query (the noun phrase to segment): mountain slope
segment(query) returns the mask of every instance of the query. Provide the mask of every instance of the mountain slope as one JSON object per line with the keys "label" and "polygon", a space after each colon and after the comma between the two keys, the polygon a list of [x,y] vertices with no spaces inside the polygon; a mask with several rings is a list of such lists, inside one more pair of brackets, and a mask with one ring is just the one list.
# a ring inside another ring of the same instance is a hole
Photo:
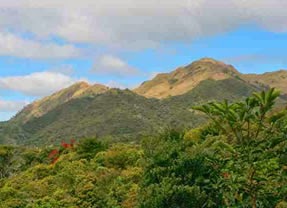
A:
{"label": "mountain slope", "polygon": [[64,103],[67,102],[72,99],[83,96],[91,94],[96,94],[105,92],[109,89],[106,86],[97,84],[95,85],[89,85],[88,83],[84,82],[80,82],[53,94],[42,99],[34,102],[32,104],[28,105],[21,111],[12,119],[15,122],[25,123],[31,119],[35,117],[39,117],[45,114],[51,110]]}
{"label": "mountain slope", "polygon": [[241,79],[259,88],[269,88],[274,87],[281,90],[282,94],[287,94],[287,70],[282,70],[260,74],[244,74],[240,73],[231,65],[226,64],[222,62],[209,58],[203,58],[188,65],[184,67],[181,67],[169,73],[165,73],[159,74],[151,80],[143,83],[137,88],[133,91],[141,95],[148,97],[161,98],[159,99],[165,98],[169,96],[174,96],[183,94],[191,90],[198,85],[201,81],[209,79],[218,80],[222,80],[226,79],[233,78]]}
{"label": "mountain slope", "polygon": [[71,100],[60,105],[39,117],[34,117],[24,124],[19,126],[18,129],[22,136],[16,139],[16,143],[20,144],[39,145],[46,145],[54,143],[58,143],[63,140],[67,140],[71,138],[79,139],[80,138],[97,136],[101,138],[108,137],[115,141],[118,140],[124,141],[128,140],[137,141],[142,135],[153,134],[161,129],[169,126],[174,127],[193,127],[203,122],[205,118],[191,111],[191,107],[199,103],[213,100],[232,99],[240,99],[257,90],[247,83],[241,80],[232,78],[224,80],[207,80],[203,81],[192,90],[185,94],[164,99],[147,98],[139,95],[129,90],[111,89],[104,93],[81,97]]}
{"label": "mountain slope", "polygon": [[[41,117],[33,119],[26,123],[22,128],[30,135],[26,138],[33,141],[27,143],[47,143],[46,144],[62,141],[66,139],[98,136],[100,137],[121,135],[122,139],[132,131],[137,132],[140,134],[143,129],[150,131],[149,126],[150,120],[160,122],[160,118],[157,118],[157,109],[153,109],[158,105],[158,100],[149,100],[141,96],[135,94],[129,91],[124,91],[113,89],[105,93],[93,96],[85,97],[74,99],[58,107]],[[28,141],[27,140],[22,142],[24,143]]]}
{"label": "mountain slope", "polygon": [[281,70],[273,72],[269,72],[262,74],[250,74],[242,75],[242,78],[255,85],[264,86],[264,85],[267,86],[276,88],[280,90],[281,90],[282,93],[287,94],[287,71],[285,70]]}
{"label": "mountain slope", "polygon": [[209,79],[222,80],[234,77],[239,77],[240,73],[231,65],[227,65],[222,62],[217,61],[213,59],[208,58],[204,58],[189,65],[184,67],[181,67],[170,73],[159,74],[153,79],[144,83],[134,90],[137,93],[146,97],[165,98],[169,96],[181,95],[191,90],[198,85],[201,81]]}
{"label": "mountain slope", "polygon": [[[160,74],[152,80],[144,83],[138,88],[133,91],[128,90],[110,89],[102,85],[90,85],[84,82],[80,82],[43,99],[35,102],[25,108],[9,121],[0,124],[0,143],[7,143],[31,145],[48,145],[72,138],[79,139],[85,137],[92,137],[109,138],[115,141],[136,141],[144,135],[152,134],[165,127],[193,127],[203,122],[205,118],[191,110],[191,106],[210,101],[227,99],[233,101],[249,96],[252,92],[272,87],[279,87],[284,92],[286,84],[285,70],[261,75],[244,75],[238,72],[234,67],[212,59],[205,58],[166,74]],[[280,105],[286,105],[287,96],[280,98]]]}

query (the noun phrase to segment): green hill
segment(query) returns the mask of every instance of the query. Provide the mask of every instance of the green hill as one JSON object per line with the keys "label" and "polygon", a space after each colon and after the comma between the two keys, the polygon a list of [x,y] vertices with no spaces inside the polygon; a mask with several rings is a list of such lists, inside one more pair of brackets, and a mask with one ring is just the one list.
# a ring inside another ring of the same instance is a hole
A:
{"label": "green hill", "polygon": [[[206,115],[210,118],[209,123],[198,128],[181,131],[170,129],[155,135],[144,138],[141,143],[135,144],[104,142],[94,138],[82,139],[76,142],[72,140],[56,145],[40,148],[17,146],[0,145],[0,208],[7,208],[150,208],[197,208],[204,207],[208,208],[249,207],[285,208],[287,204],[287,160],[286,153],[287,111],[274,112],[273,107],[279,95],[279,91],[272,89],[264,92],[256,93],[244,100],[233,103],[221,102],[211,102],[193,107],[194,110]],[[207,81],[201,85],[202,90],[207,86],[211,87],[225,86],[230,82],[242,89],[242,95],[249,89],[241,86],[240,82],[231,80],[223,82]],[[111,94],[121,97],[135,99],[127,96],[134,94],[127,91],[112,90]],[[232,86],[225,94],[232,93]]]}
{"label": "green hill", "polygon": [[24,123],[35,117],[39,117],[52,110],[58,106],[67,102],[73,99],[81,97],[88,95],[98,94],[106,92],[109,89],[106,86],[97,84],[93,85],[89,85],[88,83],[84,82],[79,82],[71,86],[44,98],[36,101],[28,105],[13,118],[11,119],[13,122],[20,123]]}
{"label": "green hill", "polygon": [[250,95],[252,92],[276,86],[282,91],[281,99],[277,102],[281,105],[286,105],[287,96],[285,91],[286,81],[285,71],[281,71],[262,75],[244,75],[238,72],[233,66],[209,58],[205,58],[194,62],[184,67],[181,67],[170,73],[158,75],[153,79],[144,83],[133,91],[129,90],[111,89],[102,85],[90,85],[84,82],[77,83],[52,95],[34,102],[27,106],[9,121],[0,124],[0,143],[9,144],[40,145],[48,145],[73,138],[78,139],[88,137],[96,137],[108,139],[115,141],[137,141],[144,135],[154,134],[168,127],[189,128],[201,124],[206,118],[191,110],[192,106],[210,101],[227,99],[231,101],[235,101]]}
{"label": "green hill", "polygon": [[63,140],[75,139],[98,136],[96,137],[111,139],[115,141],[137,141],[142,135],[153,134],[167,127],[176,127],[187,128],[196,126],[204,121],[204,117],[195,113],[191,109],[192,106],[202,102],[226,99],[235,100],[249,95],[257,89],[243,81],[238,79],[227,79],[225,80],[208,80],[202,81],[199,85],[189,92],[182,95],[161,99],[147,98],[139,95],[129,90],[111,89],[104,93],[80,97],[73,99],[58,106],[41,116],[33,118],[23,124],[16,123],[12,120],[2,125],[2,142],[5,142],[29,145],[48,145],[54,143],[58,143]]}

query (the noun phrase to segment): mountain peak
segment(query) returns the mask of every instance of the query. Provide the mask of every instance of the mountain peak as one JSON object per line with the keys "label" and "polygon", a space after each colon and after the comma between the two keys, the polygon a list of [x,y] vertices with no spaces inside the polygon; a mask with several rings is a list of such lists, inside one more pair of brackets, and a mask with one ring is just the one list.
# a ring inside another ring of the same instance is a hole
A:
{"label": "mountain peak", "polygon": [[81,82],[77,82],[72,85],[53,94],[42,99],[36,101],[32,103],[27,106],[14,117],[13,120],[17,122],[24,123],[28,120],[33,117],[38,117],[43,115],[60,105],[69,101],[73,99],[88,95],[94,94],[98,94],[106,92],[109,88],[103,85],[99,84],[90,85],[90,84],[84,81],[79,81]]}
{"label": "mountain peak", "polygon": [[223,63],[215,59],[209,57],[205,57],[203,58],[202,58],[194,62],[206,62],[215,63],[213,64],[218,63]]}
{"label": "mountain peak", "polygon": [[80,88],[85,87],[89,87],[90,85],[88,82],[84,81],[81,81],[77,82],[70,86],[69,88],[72,87],[82,87]]}
{"label": "mountain peak", "polygon": [[203,58],[198,60],[197,60],[186,66],[186,68],[199,67],[202,69],[204,69],[204,67],[209,70],[215,70],[220,71],[225,73],[240,74],[233,66],[225,63],[221,61],[211,58]]}
{"label": "mountain peak", "polygon": [[85,88],[85,91],[80,94],[80,96],[91,95],[99,94],[107,92],[109,89],[110,88],[104,85],[100,84],[95,83],[97,84],[90,85],[86,90]]}
{"label": "mountain peak", "polygon": [[139,94],[147,97],[164,98],[169,96],[180,95],[185,93],[191,90],[198,85],[201,81],[209,79],[218,80],[229,79],[227,78],[239,76],[241,74],[232,66],[224,63],[211,58],[202,58],[186,66],[177,68],[177,69],[169,73],[165,73],[157,75],[154,79],[143,83],[142,85],[135,89],[135,92]]}

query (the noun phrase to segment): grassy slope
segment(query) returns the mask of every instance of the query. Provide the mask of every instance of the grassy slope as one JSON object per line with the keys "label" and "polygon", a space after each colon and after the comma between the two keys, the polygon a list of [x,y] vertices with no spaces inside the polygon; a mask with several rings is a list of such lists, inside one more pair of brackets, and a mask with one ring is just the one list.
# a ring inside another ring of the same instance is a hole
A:
{"label": "grassy slope", "polygon": [[34,102],[29,105],[28,105],[13,118],[12,121],[16,123],[21,123],[21,124],[25,123],[31,119],[35,117],[39,117],[43,115],[57,107],[73,99],[93,94],[98,94],[106,92],[108,89],[108,87],[101,85],[95,84],[97,85],[90,85],[87,83],[83,82],[79,82],[69,87],[59,91],[49,96],[43,98]]}
{"label": "grassy slope", "polygon": [[219,81],[209,80],[205,80],[191,91],[183,95],[168,98],[160,100],[156,99],[149,99],[134,93],[128,90],[111,90],[106,93],[74,99],[59,106],[42,116],[31,120],[18,128],[22,136],[16,138],[17,143],[41,145],[45,144],[58,143],[62,140],[68,140],[71,138],[79,138],[96,136],[101,137],[109,137],[115,140],[138,140],[139,137],[146,134],[151,134],[166,127],[193,127],[204,121],[203,118],[190,110],[191,106],[205,101],[226,99],[235,100],[247,96],[256,89],[246,83],[238,79],[228,79]]}
{"label": "grassy slope", "polygon": [[250,74],[242,75],[242,78],[253,84],[260,86],[267,86],[274,87],[278,89],[283,93],[281,94],[287,94],[287,71],[285,70],[278,70],[280,71],[269,72],[262,74]]}
{"label": "grassy slope", "polygon": [[148,97],[163,98],[167,98],[168,96],[172,96],[181,95],[195,88],[200,82],[208,79],[219,80],[238,77],[241,75],[233,66],[225,64],[216,60],[208,58],[204,58],[194,62],[184,67],[181,67],[169,73],[159,74],[153,79],[149,81],[145,82],[140,86],[133,91],[139,94]]}

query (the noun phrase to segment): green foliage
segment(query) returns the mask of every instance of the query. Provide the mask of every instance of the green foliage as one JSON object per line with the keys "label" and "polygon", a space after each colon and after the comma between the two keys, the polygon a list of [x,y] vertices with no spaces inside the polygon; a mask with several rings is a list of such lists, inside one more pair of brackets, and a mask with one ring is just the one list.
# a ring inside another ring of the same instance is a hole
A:
{"label": "green foliage", "polygon": [[277,124],[275,123],[286,116],[286,112],[282,113],[276,114],[271,117],[267,120],[267,113],[271,110],[275,103],[276,98],[278,98],[280,93],[273,88],[265,93],[264,91],[261,93],[255,93],[244,101],[230,104],[226,99],[224,102],[211,102],[207,104],[200,106],[193,107],[194,110],[200,111],[206,114],[214,123],[222,133],[227,134],[232,138],[236,138],[238,144],[245,143],[258,138],[260,133],[263,134],[272,127]]}
{"label": "green foliage", "polygon": [[204,207],[208,201],[208,196],[207,189],[203,186],[209,182],[208,181],[213,171],[205,161],[203,155],[199,154],[195,151],[193,152],[188,145],[186,145],[184,138],[184,133],[171,130],[155,138],[149,138],[144,141],[143,146],[145,153],[146,166],[142,181],[139,202],[139,207],[159,207]]}
{"label": "green foliage", "polygon": [[0,179],[1,179],[10,175],[11,171],[11,165],[13,161],[12,158],[13,158],[13,154],[14,148],[10,146],[1,146],[0,149]]}
{"label": "green foliage", "polygon": [[80,141],[77,146],[77,152],[81,159],[82,158],[89,159],[89,160],[93,158],[98,152],[103,151],[107,148],[107,144],[105,144],[102,142],[101,142],[94,138],[87,138],[80,140]]}
{"label": "green foliage", "polygon": [[[266,92],[256,93],[242,101],[231,103],[227,101],[221,102],[212,102],[193,108],[210,118],[209,123],[197,128],[180,131],[173,128],[167,129],[155,136],[145,136],[141,143],[107,143],[93,138],[83,139],[71,147],[61,149],[58,160],[52,165],[48,154],[53,150],[53,146],[40,149],[6,145],[0,147],[0,208],[76,208],[80,207],[107,208],[159,208],[216,207],[227,208],[231,207],[246,208],[286,208],[287,193],[287,116],[285,111],[274,111],[273,107],[279,94],[276,90],[272,89]],[[175,106],[173,98],[168,99]],[[117,96],[118,90],[112,93]]]}
{"label": "green foliage", "polygon": [[[141,172],[140,162],[142,154],[138,147],[133,145],[119,144],[114,144],[109,148],[94,139],[86,139],[68,151],[63,151],[58,161],[53,165],[49,163],[45,162],[38,164],[32,162],[28,168],[8,177],[0,182],[0,208],[18,208],[20,207],[31,208],[70,207],[68,208],[79,207],[108,207],[112,208],[117,207],[126,207],[128,208],[135,207],[137,193]],[[28,156],[30,162],[31,160],[31,149],[26,149],[22,155]],[[48,155],[51,148],[44,151],[46,155],[46,160],[49,161]],[[85,149],[88,154],[83,154]]]}
{"label": "green foliage", "polygon": [[266,92],[255,93],[244,101],[230,104],[226,102],[213,102],[193,108],[204,113],[211,119],[211,123],[207,126],[182,133],[170,132],[159,137],[145,140],[143,144],[145,159],[144,173],[139,196],[139,207],[277,207],[284,206],[287,191],[286,154],[287,146],[286,139],[287,121],[285,112],[271,112],[279,93],[273,89]]}
{"label": "green foliage", "polygon": [[[207,80],[203,81],[191,91],[179,96],[175,96],[161,100],[157,99],[149,99],[138,95],[128,90],[118,90],[114,89],[102,94],[94,94],[90,96],[85,96],[70,100],[69,102],[59,102],[50,110],[38,117],[31,117],[23,123],[19,122],[17,124],[18,119],[16,118],[0,126],[0,143],[12,143],[36,146],[43,146],[53,144],[57,144],[64,140],[72,138],[91,138],[95,137],[100,138],[110,137],[112,141],[139,141],[143,136],[156,134],[161,130],[169,126],[185,128],[192,128],[202,123],[206,120],[202,115],[190,110],[190,106],[196,104],[213,100],[234,99],[241,99],[251,94],[255,89],[251,86],[243,81],[235,79],[218,80]],[[16,115],[20,118],[25,115],[25,111]]]}
{"label": "green foliage", "polygon": [[217,182],[216,186],[226,207],[274,207],[281,201],[286,200],[286,189],[287,185],[286,168],[286,161],[283,159],[287,149],[286,136],[287,124],[286,126],[287,117],[284,111],[277,113],[271,111],[276,99],[279,95],[278,91],[271,89],[268,91],[254,94],[243,102],[230,104],[226,101],[221,103],[215,102],[193,108],[205,113],[212,121],[213,126],[218,129],[221,134],[226,136],[230,144],[233,146],[234,152],[229,155],[216,155],[213,159],[217,166],[221,166],[221,173],[223,178]]}

